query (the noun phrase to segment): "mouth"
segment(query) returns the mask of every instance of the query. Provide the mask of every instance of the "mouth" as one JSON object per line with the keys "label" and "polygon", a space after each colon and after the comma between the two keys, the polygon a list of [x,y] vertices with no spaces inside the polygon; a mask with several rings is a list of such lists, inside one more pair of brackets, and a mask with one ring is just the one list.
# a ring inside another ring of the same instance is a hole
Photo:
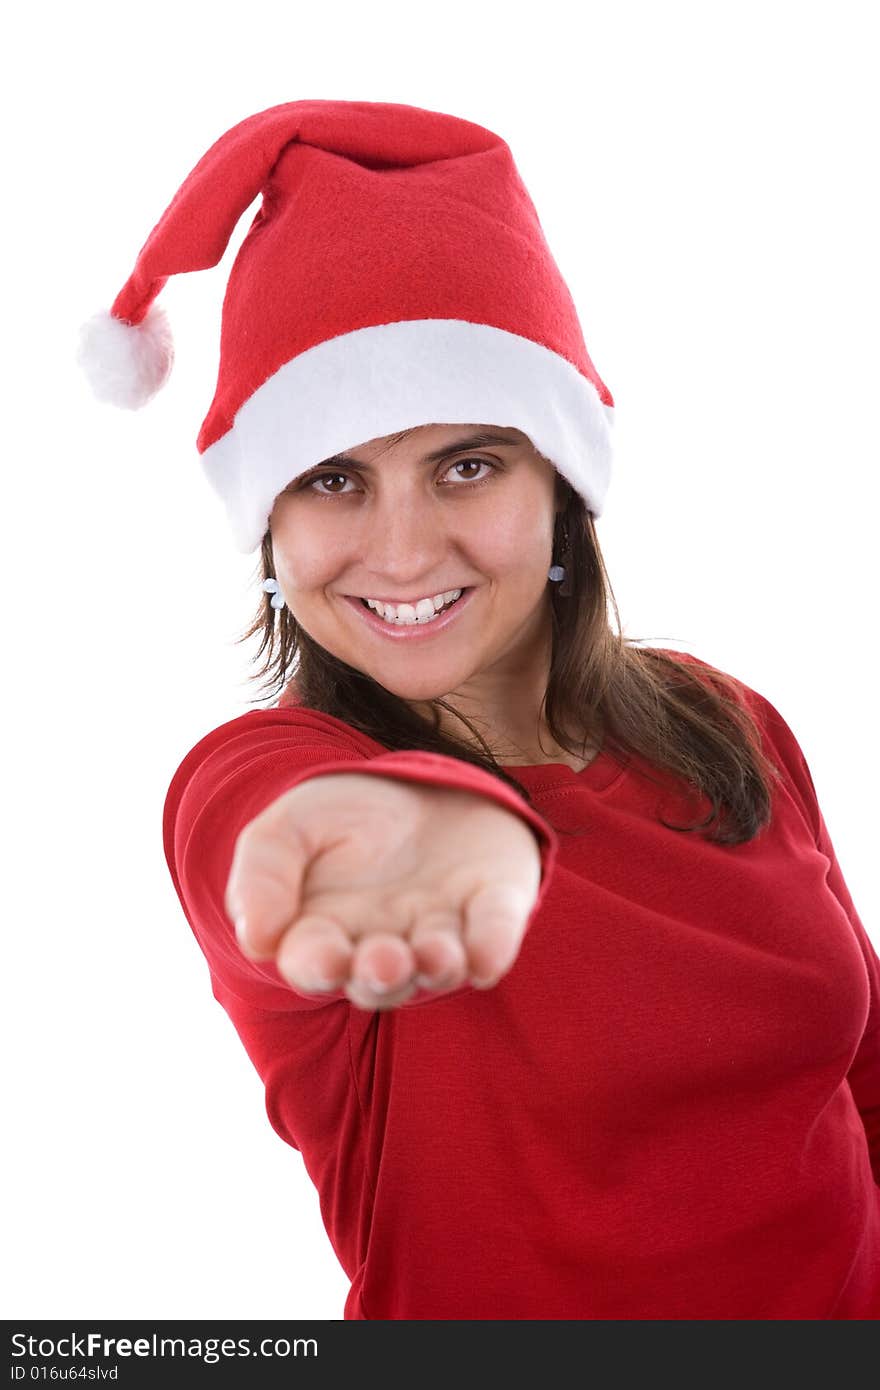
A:
{"label": "mouth", "polygon": [[468,606],[475,591],[474,586],[461,588],[460,596],[436,612],[435,616],[413,621],[401,622],[386,619],[370,608],[365,599],[344,594],[344,600],[372,630],[392,640],[421,640],[444,631],[453,623]]}

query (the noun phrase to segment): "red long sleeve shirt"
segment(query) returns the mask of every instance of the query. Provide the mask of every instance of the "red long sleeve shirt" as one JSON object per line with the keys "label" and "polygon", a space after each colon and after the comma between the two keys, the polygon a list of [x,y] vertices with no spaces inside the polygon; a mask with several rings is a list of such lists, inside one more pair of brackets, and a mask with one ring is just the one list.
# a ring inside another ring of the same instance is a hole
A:
{"label": "red long sleeve shirt", "polygon": [[[334,1251],[352,1282],[343,1313],[346,1319],[871,1319],[880,1317],[880,963],[844,884],[802,750],[771,702],[738,682],[785,783],[774,788],[772,823],[749,843],[723,847],[659,822],[689,823],[705,803],[662,774],[659,787],[642,776],[639,756],[619,763],[604,751],[581,773],[559,764],[508,769],[534,796],[534,811],[498,778],[458,759],[420,752],[390,752],[344,723],[293,704],[247,712],[209,733],[184,757],[169,786],[164,815],[164,849],[180,902],[209,966],[212,986],[265,1085],[267,1115],[280,1137],[302,1153]],[[297,993],[270,963],[251,963],[238,949],[222,901],[237,835],[268,803],[307,777],[353,771],[472,791],[518,813],[535,832],[542,856],[542,884],[515,964],[494,989],[417,994],[393,1011],[360,1011],[341,993],[320,997]]]}

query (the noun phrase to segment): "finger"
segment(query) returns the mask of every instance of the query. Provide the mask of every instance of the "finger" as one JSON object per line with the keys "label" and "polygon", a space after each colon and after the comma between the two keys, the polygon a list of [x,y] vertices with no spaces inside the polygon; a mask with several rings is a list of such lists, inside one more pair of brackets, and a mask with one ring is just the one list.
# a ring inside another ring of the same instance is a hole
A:
{"label": "finger", "polygon": [[410,985],[415,975],[416,965],[412,950],[405,940],[388,932],[376,931],[360,938],[354,950],[350,979],[357,990],[378,999]]}
{"label": "finger", "polygon": [[333,918],[311,913],[299,919],[282,937],[276,959],[276,964],[280,974],[296,989],[304,991],[328,991],[343,988],[349,979],[354,950],[349,937],[342,925]]}
{"label": "finger", "polygon": [[462,936],[467,955],[470,981],[476,988],[490,988],[510,968],[517,956],[528,915],[528,908],[522,890],[503,884],[490,884],[479,889],[464,903],[463,912],[465,925]]}
{"label": "finger", "polygon": [[416,984],[423,988],[436,989],[453,988],[464,981],[467,975],[468,961],[461,939],[462,922],[458,913],[436,911],[423,914],[411,932],[409,938],[416,964]]}
{"label": "finger", "polygon": [[386,993],[378,994],[360,986],[359,982],[351,979],[345,987],[345,991],[350,1001],[356,1006],[362,1009],[372,1011],[388,1011],[403,1003],[416,992],[417,987],[413,979],[399,989]]}
{"label": "finger", "polygon": [[255,958],[273,957],[283,930],[295,919],[300,907],[303,877],[308,857],[291,811],[283,812],[284,802],[274,804],[240,833],[235,844],[225,895],[225,908],[236,929],[239,944],[245,953]]}

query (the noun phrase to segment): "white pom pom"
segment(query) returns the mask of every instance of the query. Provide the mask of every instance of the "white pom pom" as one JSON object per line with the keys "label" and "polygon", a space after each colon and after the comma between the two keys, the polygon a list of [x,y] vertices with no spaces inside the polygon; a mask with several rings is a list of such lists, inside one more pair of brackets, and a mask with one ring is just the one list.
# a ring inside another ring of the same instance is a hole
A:
{"label": "white pom pom", "polygon": [[173,344],[169,322],[163,309],[154,303],[140,324],[131,325],[105,311],[96,314],[81,327],[77,361],[85,373],[97,399],[129,409],[137,409],[147,403],[163,385],[170,372],[173,359]]}

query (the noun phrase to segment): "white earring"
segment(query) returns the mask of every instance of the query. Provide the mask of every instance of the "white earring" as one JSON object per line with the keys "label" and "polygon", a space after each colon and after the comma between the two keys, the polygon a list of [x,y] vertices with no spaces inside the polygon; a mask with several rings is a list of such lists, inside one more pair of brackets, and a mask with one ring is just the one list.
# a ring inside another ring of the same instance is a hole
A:
{"label": "white earring", "polygon": [[262,587],[263,592],[273,595],[270,602],[272,608],[277,610],[285,607],[286,601],[279,587],[278,582],[275,578],[268,578],[263,582]]}
{"label": "white earring", "polygon": [[[566,579],[569,566],[561,564],[551,564],[548,573],[548,577],[551,582],[561,584],[557,592],[562,596],[569,597],[572,592],[571,581]],[[571,552],[567,523],[563,520],[561,524],[561,559],[570,562]]]}

